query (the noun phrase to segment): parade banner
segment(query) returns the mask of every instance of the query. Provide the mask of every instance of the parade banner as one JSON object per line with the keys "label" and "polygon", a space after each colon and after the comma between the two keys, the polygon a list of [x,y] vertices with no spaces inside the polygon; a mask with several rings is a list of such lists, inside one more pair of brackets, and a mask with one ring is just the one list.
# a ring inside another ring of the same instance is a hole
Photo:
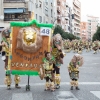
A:
{"label": "parade banner", "polygon": [[54,26],[51,24],[43,24],[39,23],[35,20],[30,21],[32,22],[11,22],[11,28],[12,26],[11,35],[11,42],[9,59],[9,72],[11,72],[11,74],[26,75],[38,75],[41,70],[42,66],[43,68],[43,64],[42,60],[44,56],[45,52],[50,51],[50,44],[51,28]]}

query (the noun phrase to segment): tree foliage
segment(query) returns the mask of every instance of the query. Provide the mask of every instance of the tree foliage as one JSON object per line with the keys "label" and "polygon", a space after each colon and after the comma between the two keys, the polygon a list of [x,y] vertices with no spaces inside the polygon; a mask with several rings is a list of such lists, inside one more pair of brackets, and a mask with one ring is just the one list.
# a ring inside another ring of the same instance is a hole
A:
{"label": "tree foliage", "polygon": [[94,34],[92,39],[93,41],[98,40],[100,41],[100,27],[98,27],[96,33]]}
{"label": "tree foliage", "polygon": [[71,33],[68,33],[63,30],[59,25],[57,25],[54,30],[53,35],[54,35],[58,33],[62,36],[63,39],[67,39],[71,40],[76,39],[81,39],[75,36]]}

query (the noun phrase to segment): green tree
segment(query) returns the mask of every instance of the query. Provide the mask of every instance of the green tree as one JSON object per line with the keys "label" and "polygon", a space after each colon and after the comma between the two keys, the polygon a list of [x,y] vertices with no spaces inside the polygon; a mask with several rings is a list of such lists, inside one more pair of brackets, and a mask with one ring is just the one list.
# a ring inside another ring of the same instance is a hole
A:
{"label": "green tree", "polygon": [[58,24],[54,29],[53,35],[54,33],[54,35],[58,33],[62,36],[62,35],[64,32],[64,31]]}
{"label": "green tree", "polygon": [[100,40],[100,27],[98,27],[96,32],[93,36],[92,40],[95,41],[96,40]]}
{"label": "green tree", "polygon": [[54,29],[53,35],[54,35],[58,33],[62,36],[63,39],[67,39],[71,40],[75,39],[79,39],[79,38],[70,33],[65,32],[58,24]]}

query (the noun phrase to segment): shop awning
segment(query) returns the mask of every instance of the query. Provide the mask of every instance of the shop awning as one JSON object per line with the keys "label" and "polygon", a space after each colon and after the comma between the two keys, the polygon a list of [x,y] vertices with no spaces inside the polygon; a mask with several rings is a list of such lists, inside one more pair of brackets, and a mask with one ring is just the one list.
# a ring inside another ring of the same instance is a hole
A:
{"label": "shop awning", "polygon": [[5,8],[4,11],[4,13],[9,13],[7,14],[11,13],[9,14],[14,13],[24,13],[25,12],[25,8],[17,8],[19,9],[15,8]]}

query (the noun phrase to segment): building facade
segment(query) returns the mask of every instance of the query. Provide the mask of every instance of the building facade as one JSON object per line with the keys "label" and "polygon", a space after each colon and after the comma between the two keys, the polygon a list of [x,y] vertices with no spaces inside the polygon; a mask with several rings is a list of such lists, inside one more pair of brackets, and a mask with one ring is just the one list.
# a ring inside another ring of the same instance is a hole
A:
{"label": "building facade", "polygon": [[34,0],[33,8],[34,7],[33,9],[34,13],[35,20],[36,19],[41,23],[52,23],[53,24],[55,19],[57,15],[55,12],[56,8],[56,0]]}
{"label": "building facade", "polygon": [[67,4],[66,0],[57,0],[57,25],[60,25],[64,30],[65,32],[67,28],[68,19],[67,8],[66,9]]}
{"label": "building facade", "polygon": [[29,4],[24,1],[26,0],[3,0],[3,8],[4,22],[4,23],[8,24],[7,23],[9,24],[10,21],[24,21],[26,17],[27,20],[29,16],[28,5]]}
{"label": "building facade", "polygon": [[67,1],[70,8],[71,10],[72,8],[71,14],[72,12],[72,17],[71,15],[72,21],[72,27],[71,25],[72,29],[72,32],[75,36],[80,37],[80,33],[81,29],[80,31],[81,25],[80,27],[81,23],[81,2],[78,0],[65,0]]}
{"label": "building facade", "polygon": [[67,32],[72,34],[73,32],[73,20],[72,16],[73,16],[71,7],[70,7],[68,3],[67,3],[66,7],[68,8],[66,10],[68,18],[67,21],[66,33]]}
{"label": "building facade", "polygon": [[2,29],[10,26],[10,22],[13,21],[27,21],[31,20],[32,14],[34,18],[35,19],[39,21],[37,22],[44,23],[52,23],[52,25],[57,17],[57,6],[56,2],[57,4],[56,0],[0,0],[0,31],[2,31]]}
{"label": "building facade", "polygon": [[81,32],[80,36],[81,40],[88,40],[88,36],[87,29],[87,22],[81,22]]}
{"label": "building facade", "polygon": [[90,40],[92,40],[92,38],[95,33],[96,32],[99,20],[99,17],[89,16],[87,16],[87,26],[88,38]]}
{"label": "building facade", "polygon": [[2,21],[0,20],[2,23],[1,25],[0,23],[0,27],[6,27],[8,26],[10,21],[23,21],[27,20],[27,21],[29,20],[31,15],[34,14],[34,18],[38,20],[41,23],[53,23],[55,18],[57,17],[57,13],[55,13],[57,8],[56,5],[56,0],[0,0],[0,6],[1,4],[0,9],[1,7],[0,12],[0,16],[2,16],[5,18]]}
{"label": "building facade", "polygon": [[78,37],[80,37],[80,33],[81,29],[80,31],[81,25],[81,4],[79,0],[73,0],[73,9],[74,19],[74,23],[73,21],[74,25],[74,35]]}

